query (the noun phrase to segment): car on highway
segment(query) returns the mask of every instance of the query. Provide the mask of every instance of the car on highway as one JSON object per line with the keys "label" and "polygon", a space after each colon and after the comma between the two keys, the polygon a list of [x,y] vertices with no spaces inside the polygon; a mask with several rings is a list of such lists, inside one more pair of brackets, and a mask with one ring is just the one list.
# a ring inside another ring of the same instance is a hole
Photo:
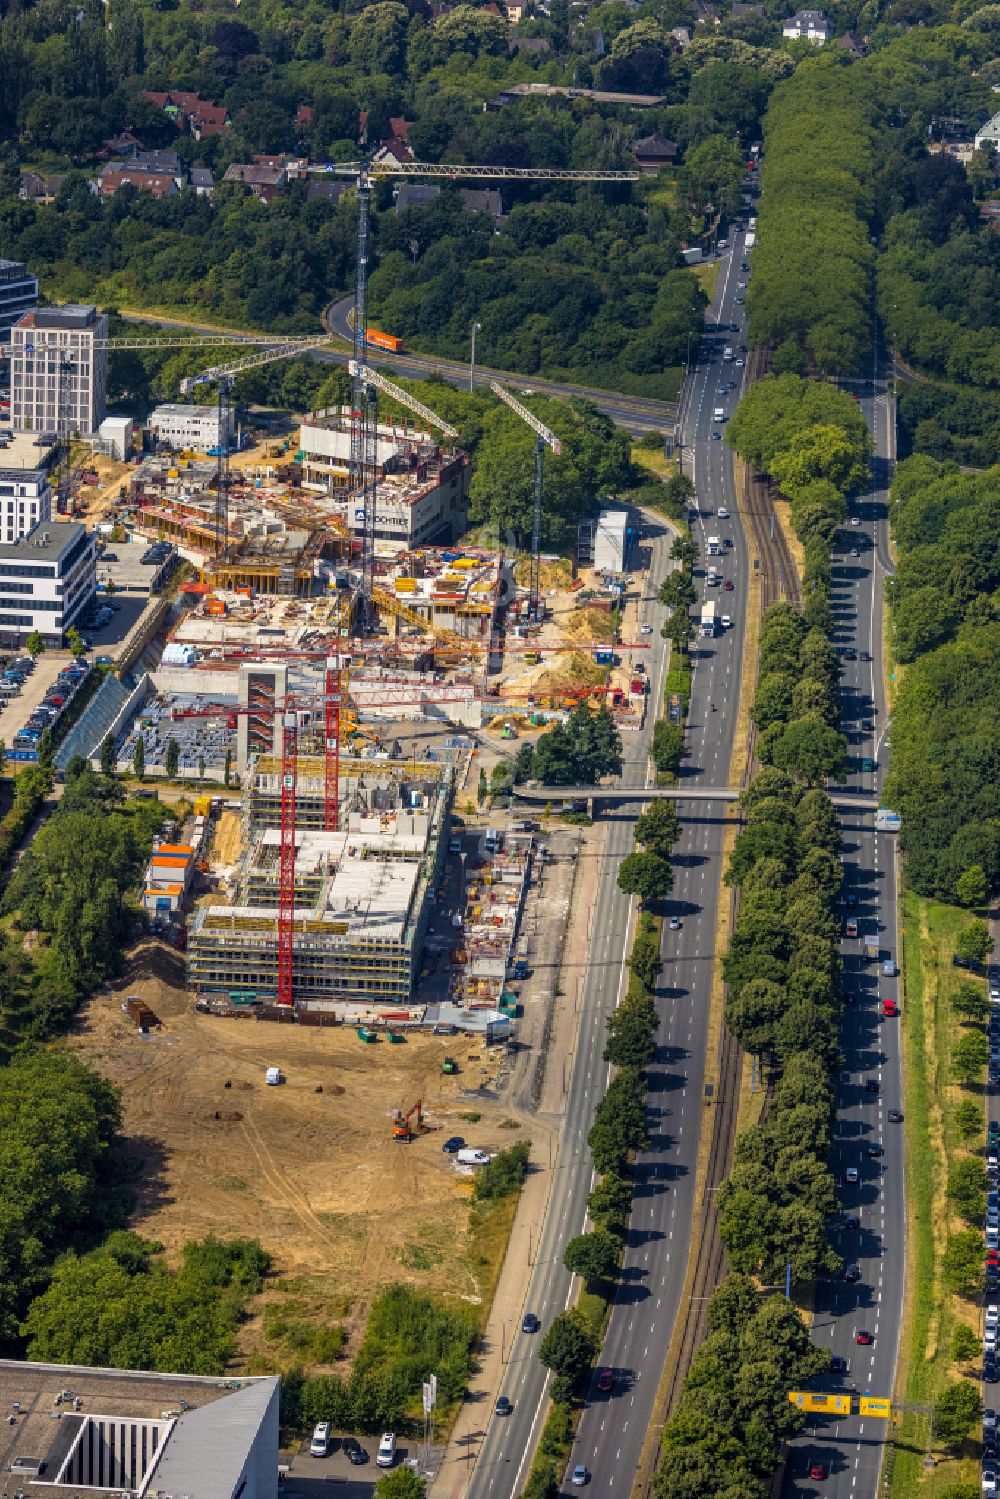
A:
{"label": "car on highway", "polygon": [[859,1230],[861,1225],[859,1216],[852,1214],[846,1214],[843,1219],[843,1227],[847,1230]]}
{"label": "car on highway", "polygon": [[846,660],[853,661],[857,659],[857,652],[852,648],[849,647],[844,649],[843,655]]}
{"label": "car on highway", "polygon": [[868,1329],[858,1329],[855,1333],[855,1343],[864,1346],[872,1345],[874,1339],[873,1335]]}
{"label": "car on highway", "polygon": [[721,628],[726,629],[731,628],[732,620],[729,615],[722,615],[720,619],[720,624]]}
{"label": "car on highway", "polygon": [[602,1368],[597,1372],[596,1386],[597,1390],[603,1393],[611,1392],[614,1388],[615,1380],[615,1375],[613,1370],[609,1368]]}
{"label": "car on highway", "polygon": [[643,624],[640,628],[640,632],[643,636],[652,634],[652,625],[648,624]]}
{"label": "car on highway", "polygon": [[987,1466],[984,1465],[981,1475],[981,1486],[983,1494],[996,1494],[998,1482],[996,1468],[991,1465]]}
{"label": "car on highway", "polygon": [[856,1184],[859,1179],[858,1167],[847,1167],[845,1171],[845,1180],[846,1184],[851,1185]]}
{"label": "car on highway", "polygon": [[865,1090],[869,1093],[878,1095],[880,1086],[877,1078],[867,1078],[865,1084]]}
{"label": "car on highway", "polygon": [[671,916],[669,920],[669,925],[671,930],[679,930],[681,927],[680,919],[676,916]]}
{"label": "car on highway", "polygon": [[713,429],[711,436],[713,440],[721,440],[721,432]]}
{"label": "car on highway", "polygon": [[852,526],[857,527],[861,525],[861,521],[860,517],[856,516],[852,516],[850,522]]}
{"label": "car on highway", "polygon": [[575,1486],[584,1486],[588,1484],[590,1480],[590,1474],[588,1469],[585,1464],[578,1464],[573,1468],[570,1481]]}
{"label": "car on highway", "polygon": [[513,1410],[513,1405],[507,1396],[502,1394],[496,1399],[495,1412],[497,1416],[505,1417],[511,1414]]}
{"label": "car on highway", "polygon": [[872,662],[872,657],[869,651],[863,650],[859,652],[859,659],[863,662]]}
{"label": "car on highway", "polygon": [[726,579],[723,583],[723,591],[734,591],[734,584],[732,580]]}
{"label": "car on highway", "polygon": [[741,358],[737,358],[735,361],[736,367],[743,367],[745,361]]}
{"label": "car on highway", "polygon": [[530,1334],[536,1333],[540,1328],[540,1319],[533,1313],[526,1313],[522,1322],[522,1332]]}
{"label": "car on highway", "polygon": [[845,936],[849,938],[857,938],[859,929],[857,919],[848,919],[845,925]]}
{"label": "car on highway", "polygon": [[872,1141],[866,1145],[866,1153],[870,1159],[879,1159],[883,1154],[883,1148],[879,1143]]}
{"label": "car on highway", "polygon": [[995,1460],[997,1456],[997,1441],[995,1433],[991,1433],[983,1436],[982,1443],[982,1455],[984,1459],[990,1459]]}
{"label": "car on highway", "polygon": [[464,1147],[465,1142],[463,1137],[455,1136],[445,1141],[441,1147],[443,1152],[451,1154],[456,1153]]}
{"label": "car on highway", "polygon": [[984,1432],[993,1432],[997,1430],[998,1419],[996,1410],[989,1408],[985,1408],[983,1412],[983,1428]]}
{"label": "car on highway", "polygon": [[903,1114],[901,1110],[897,1109],[889,1109],[887,1114],[888,1122],[895,1123],[899,1123],[903,1122]]}
{"label": "car on highway", "polygon": [[729,519],[729,510],[724,506],[718,506],[716,513],[718,519]]}
{"label": "car on highway", "polygon": [[812,1462],[809,1467],[808,1476],[810,1480],[824,1480],[827,1476],[827,1468],[825,1464],[818,1462]]}
{"label": "car on highway", "polygon": [[342,1447],[348,1458],[350,1463],[354,1465],[362,1465],[368,1462],[369,1454],[355,1438],[346,1438]]}
{"label": "car on highway", "polygon": [[991,1355],[984,1356],[983,1371],[983,1378],[985,1383],[996,1383],[998,1379],[998,1374],[997,1363],[995,1357]]}
{"label": "car on highway", "polygon": [[853,1262],[846,1265],[843,1272],[845,1281],[852,1283],[859,1281],[861,1278],[861,1269],[859,1264]]}
{"label": "car on highway", "polygon": [[846,1358],[840,1355],[831,1356],[829,1368],[830,1372],[840,1374],[848,1372],[848,1363]]}

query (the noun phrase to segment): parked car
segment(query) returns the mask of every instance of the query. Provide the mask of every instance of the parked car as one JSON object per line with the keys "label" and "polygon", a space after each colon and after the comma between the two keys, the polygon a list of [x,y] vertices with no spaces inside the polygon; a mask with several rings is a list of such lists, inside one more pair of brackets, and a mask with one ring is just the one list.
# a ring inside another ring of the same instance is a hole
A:
{"label": "parked car", "polygon": [[330,1422],[322,1421],[315,1426],[310,1445],[310,1455],[314,1457],[324,1457],[328,1454],[330,1442]]}

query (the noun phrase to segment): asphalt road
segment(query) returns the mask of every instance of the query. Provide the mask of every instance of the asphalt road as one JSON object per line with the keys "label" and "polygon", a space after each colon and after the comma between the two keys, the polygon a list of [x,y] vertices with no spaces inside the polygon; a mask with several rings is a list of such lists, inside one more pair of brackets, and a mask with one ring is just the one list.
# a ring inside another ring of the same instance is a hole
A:
{"label": "asphalt road", "polygon": [[[679,930],[664,929],[659,1004],[658,1056],[649,1071],[650,1150],[636,1159],[634,1201],[622,1272],[599,1364],[615,1371],[615,1388],[609,1393],[598,1392],[595,1380],[581,1417],[569,1467],[586,1464],[594,1493],[630,1495],[652,1415],[657,1386],[683,1294],[694,1209],[695,1164],[705,1110],[703,1100],[706,1040],[716,936],[725,817],[716,802],[687,803],[675,857],[675,887],[666,912],[681,922]],[[722,429],[712,418],[717,405],[730,415],[738,399],[743,370],[722,354],[744,336],[728,326],[743,319],[738,305],[742,236],[720,271],[721,292],[713,315],[724,327],[709,325],[685,403],[685,464],[697,488],[698,514],[692,517],[702,556],[696,569],[699,599],[716,598],[733,625],[714,638],[696,641],[683,787],[691,791],[728,782],[740,682],[748,563],[746,544],[738,518],[732,462],[728,448],[712,434]],[[706,584],[706,537],[717,536],[723,548],[718,567],[734,590]]]}
{"label": "asphalt road", "polygon": [[[818,1388],[892,1396],[905,1278],[903,1126],[888,1122],[888,1109],[902,1108],[899,1019],[880,1018],[884,999],[901,1000],[899,979],[883,974],[884,959],[899,961],[894,837],[874,830],[873,817],[842,815],[846,894],[858,903],[843,916],[857,918],[860,937],[843,941],[844,987],[848,1002],[843,1032],[844,1067],[838,1087],[838,1120],[831,1160],[844,1213],[859,1217],[860,1228],[841,1227],[835,1240],[840,1254],[861,1271],[856,1284],[840,1279],[819,1285],[812,1333],[817,1342],[848,1362],[847,1372],[820,1380]],[[844,528],[834,557],[834,607],[837,620],[836,645],[858,652],[858,660],[842,660],[843,724],[854,756],[875,758],[880,764],[875,775],[854,773],[847,784],[868,791],[881,786],[886,756],[887,715],[882,672],[883,588],[889,559],[886,491],[895,446],[882,363],[873,366],[871,381],[854,387],[876,439],[874,491],[851,505],[861,524]],[[874,1418],[813,1418],[809,1431],[792,1445],[783,1491],[784,1498],[867,1499],[876,1493],[887,1423]],[[866,938],[879,942],[880,962],[865,962],[862,945]],[[808,1479],[809,1466],[817,1461],[828,1468],[824,1481]],[[870,1346],[855,1343],[859,1329],[874,1335]],[[846,1169],[858,1169],[858,1184],[846,1184]],[[869,1144],[882,1148],[881,1158],[868,1158]],[[878,1093],[865,1089],[869,1078],[878,1082]]]}
{"label": "asphalt road", "polygon": [[[522,393],[529,392],[563,398],[578,397],[585,399],[634,436],[650,430],[668,431],[673,429],[677,412],[677,403],[618,395],[578,384],[491,370],[478,365],[470,373],[470,364],[429,355],[414,353],[387,354],[373,348],[367,352],[372,365],[390,365],[389,373],[417,378],[426,374],[436,374],[460,388],[469,389],[470,375],[476,388],[487,388],[491,380],[498,380],[514,391]],[[353,334],[349,318],[354,306],[353,295],[328,305],[324,317],[327,327],[350,343]],[[350,355],[322,350],[309,357],[345,363]]]}

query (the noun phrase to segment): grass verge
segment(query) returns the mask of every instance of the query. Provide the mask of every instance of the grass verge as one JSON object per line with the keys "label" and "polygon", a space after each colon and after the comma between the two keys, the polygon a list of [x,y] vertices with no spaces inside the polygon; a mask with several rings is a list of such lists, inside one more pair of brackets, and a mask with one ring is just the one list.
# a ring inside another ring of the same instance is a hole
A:
{"label": "grass verge", "polygon": [[[941,1261],[948,1234],[966,1226],[955,1214],[945,1192],[948,1169],[966,1150],[955,1120],[956,1107],[969,1093],[951,1082],[951,1055],[963,1028],[948,1000],[963,975],[952,964],[956,933],[969,914],[907,891],[904,896],[902,942],[905,1003],[903,1008],[904,1110],[906,1136],[907,1284],[895,1398],[906,1404],[932,1405],[948,1384],[966,1371],[950,1355],[955,1326],[961,1321],[979,1331],[977,1305],[950,1292],[941,1275]],[[924,1473],[929,1415],[904,1411],[895,1430],[890,1493],[893,1499],[909,1499],[918,1491],[928,1499],[942,1499],[951,1484],[979,1484],[978,1466],[971,1442],[958,1454],[939,1454],[934,1472]],[[974,1149],[982,1148],[982,1137],[971,1142]]]}
{"label": "grass verge", "polygon": [[713,299],[721,265],[719,260],[697,264],[690,268],[694,277],[706,295],[710,304]]}

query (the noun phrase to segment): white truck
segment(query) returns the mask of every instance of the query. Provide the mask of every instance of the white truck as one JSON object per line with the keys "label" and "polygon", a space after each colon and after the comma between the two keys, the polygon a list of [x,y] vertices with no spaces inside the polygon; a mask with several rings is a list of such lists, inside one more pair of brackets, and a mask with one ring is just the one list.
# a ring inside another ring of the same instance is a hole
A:
{"label": "white truck", "polygon": [[715,636],[716,632],[717,606],[714,600],[706,601],[702,606],[700,632],[702,637],[709,638]]}
{"label": "white truck", "polygon": [[746,234],[744,241],[744,252],[751,250],[755,244],[755,232],[752,230]]}
{"label": "white truck", "polygon": [[709,535],[706,540],[706,554],[709,556],[721,556],[721,547],[720,538],[715,535]]}

